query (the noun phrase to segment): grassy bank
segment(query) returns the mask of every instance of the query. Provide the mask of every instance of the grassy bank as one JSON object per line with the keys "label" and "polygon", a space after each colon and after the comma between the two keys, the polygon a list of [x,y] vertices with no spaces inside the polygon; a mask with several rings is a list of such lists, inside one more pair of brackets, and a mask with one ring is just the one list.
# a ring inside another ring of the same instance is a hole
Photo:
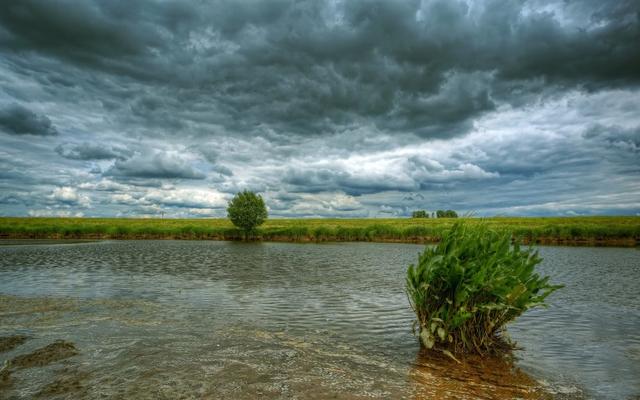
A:
{"label": "grassy bank", "polygon": [[[1,217],[0,222],[0,238],[17,239],[31,238],[46,239],[187,239],[240,240],[243,236],[241,230],[235,229],[227,219],[148,219],[84,218],[25,218]],[[450,228],[457,219],[271,219],[257,230],[256,239],[275,241],[311,242],[318,241],[368,241],[421,243],[438,241],[444,231]],[[527,243],[550,244],[636,246],[640,238],[640,217],[594,217],[510,218],[482,218],[490,227],[499,230],[508,230],[513,232]],[[469,218],[470,223],[477,223],[481,219]]]}

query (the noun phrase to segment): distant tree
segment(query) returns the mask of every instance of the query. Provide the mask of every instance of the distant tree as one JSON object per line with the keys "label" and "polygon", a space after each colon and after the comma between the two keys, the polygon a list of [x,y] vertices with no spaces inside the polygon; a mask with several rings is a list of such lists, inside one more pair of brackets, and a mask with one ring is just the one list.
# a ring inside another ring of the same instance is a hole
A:
{"label": "distant tree", "polygon": [[243,192],[237,193],[229,203],[227,209],[228,217],[234,225],[244,230],[246,238],[250,232],[263,223],[267,219],[268,215],[265,204],[261,196],[250,191],[244,190]]}
{"label": "distant tree", "polygon": [[453,210],[437,210],[436,213],[437,218],[456,218],[458,217],[457,213]]}
{"label": "distant tree", "polygon": [[429,218],[429,214],[424,210],[417,210],[412,212],[412,218]]}

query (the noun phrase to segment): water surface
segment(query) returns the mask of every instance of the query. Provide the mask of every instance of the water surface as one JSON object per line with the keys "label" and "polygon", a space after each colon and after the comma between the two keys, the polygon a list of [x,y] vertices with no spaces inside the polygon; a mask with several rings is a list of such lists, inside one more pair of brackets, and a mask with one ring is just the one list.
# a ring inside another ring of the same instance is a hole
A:
{"label": "water surface", "polygon": [[67,398],[259,398],[591,398],[614,399],[637,398],[640,394],[640,251],[633,249],[545,247],[539,250],[545,261],[538,269],[567,287],[549,297],[550,309],[531,310],[508,330],[521,347],[515,365],[506,361],[471,359],[460,365],[448,359],[422,353],[410,330],[413,317],[404,292],[404,272],[424,246],[405,244],[345,243],[335,244],[239,243],[198,241],[120,241],[70,244],[9,245],[0,247],[0,336],[21,334],[30,337],[24,344],[0,355],[0,362],[33,351],[60,339],[74,344],[80,354],[37,368],[16,369],[4,386],[0,382],[0,395],[17,399],[37,396]]}

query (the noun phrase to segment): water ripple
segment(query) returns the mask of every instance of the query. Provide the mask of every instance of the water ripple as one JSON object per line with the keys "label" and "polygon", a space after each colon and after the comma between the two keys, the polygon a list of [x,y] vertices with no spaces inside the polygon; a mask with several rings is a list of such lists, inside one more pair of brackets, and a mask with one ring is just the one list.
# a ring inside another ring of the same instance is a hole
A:
{"label": "water ripple", "polygon": [[[492,397],[491,393],[510,393],[525,398],[536,398],[539,385],[559,398],[590,397],[608,399],[632,398],[640,393],[640,252],[634,249],[545,247],[539,250],[545,260],[539,269],[567,287],[551,296],[549,309],[531,310],[508,330],[521,347],[518,364],[533,380],[516,374],[491,375],[480,370],[455,368],[446,372],[435,363],[416,357],[418,346],[410,331],[412,317],[403,288],[406,265],[414,262],[422,246],[401,244],[306,244],[155,241],[89,242],[75,245],[0,246],[0,335],[24,334],[33,337],[33,346],[59,339],[73,341],[81,352],[83,379],[96,388],[88,397],[113,396],[153,398],[153,394],[191,393],[198,397],[292,397],[314,393],[325,386],[324,397],[352,394],[356,397],[401,398],[429,398],[433,393],[425,387],[438,388],[440,397]],[[15,377],[16,382],[30,380],[44,384],[49,375],[21,370]],[[63,374],[56,382],[84,383]],[[454,371],[467,371],[467,379]]]}

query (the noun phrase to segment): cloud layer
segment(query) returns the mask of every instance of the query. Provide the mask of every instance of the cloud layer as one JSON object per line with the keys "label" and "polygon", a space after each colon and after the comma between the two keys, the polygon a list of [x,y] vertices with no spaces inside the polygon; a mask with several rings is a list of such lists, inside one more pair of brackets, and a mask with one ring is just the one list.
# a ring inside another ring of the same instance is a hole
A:
{"label": "cloud layer", "polygon": [[640,212],[640,169],[637,162],[640,145],[640,8],[637,1],[372,1],[217,1],[209,2],[18,0],[5,2],[0,23],[0,215],[121,215],[224,216],[224,203],[234,192],[247,188],[263,192],[274,216],[406,216],[414,209],[450,208],[482,214],[550,215]]}

